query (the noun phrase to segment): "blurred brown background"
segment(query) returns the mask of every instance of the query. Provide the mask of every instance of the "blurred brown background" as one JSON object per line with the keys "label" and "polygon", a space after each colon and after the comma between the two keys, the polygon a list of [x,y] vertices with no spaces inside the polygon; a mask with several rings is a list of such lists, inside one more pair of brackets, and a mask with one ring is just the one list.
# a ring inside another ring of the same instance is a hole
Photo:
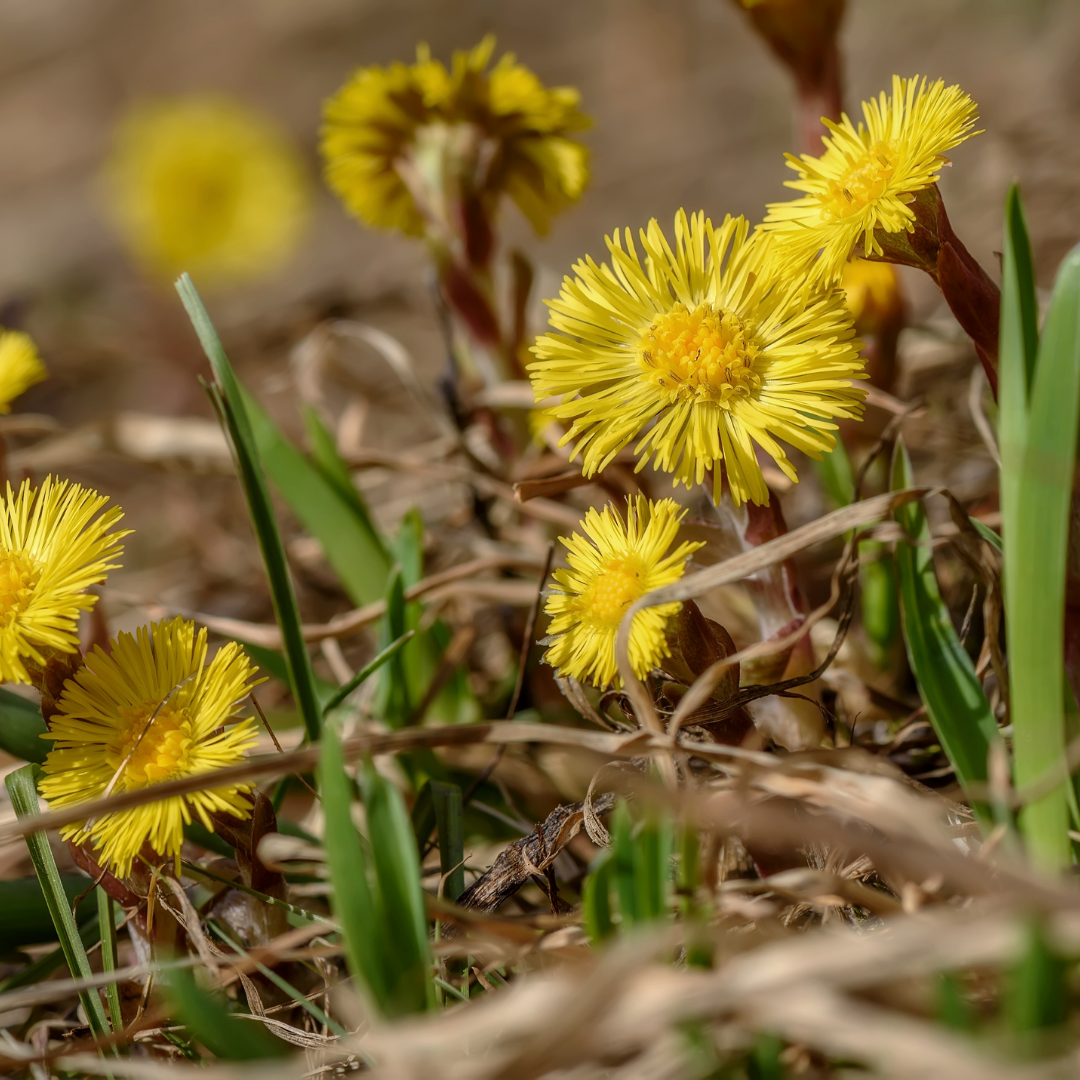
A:
{"label": "blurred brown background", "polygon": [[[319,183],[316,145],[321,101],[358,65],[411,59],[417,42],[426,40],[441,60],[491,31],[548,83],[577,85],[596,126],[586,137],[593,151],[593,184],[580,205],[559,219],[549,239],[536,241],[513,211],[506,213],[506,238],[526,247],[541,269],[538,292],[548,296],[576,256],[603,253],[602,233],[656,216],[665,224],[678,207],[761,218],[765,201],[785,197],[783,152],[791,148],[792,91],[787,78],[729,0],[518,0],[512,3],[453,0],[0,0],[0,322],[24,326],[36,336],[53,377],[21,399],[20,411],[55,415],[69,432],[14,463],[37,474],[50,469],[92,483],[121,501],[138,533],[129,542],[126,572],[109,583],[122,593],[254,618],[268,615],[261,573],[226,461],[139,463],[119,448],[113,418],[124,412],[210,415],[195,378],[205,368],[172,292],[142,282],[102,213],[98,177],[117,115],[138,97],[216,89],[268,111],[292,134],[306,157],[318,203],[313,223],[295,259],[274,278],[208,298],[243,375],[295,432],[295,395],[285,367],[288,352],[319,317],[343,310],[399,336],[427,375],[439,372],[443,353],[420,244],[357,227]],[[851,0],[844,32],[848,108],[888,85],[893,71],[958,81],[979,103],[984,134],[959,148],[942,184],[954,225],[973,252],[995,275],[1002,196],[1014,177],[1022,183],[1043,285],[1080,231],[1080,6],[1071,0]],[[370,376],[364,442],[391,447],[432,437],[411,415],[403,392],[380,360],[357,354]],[[916,316],[934,313],[936,294],[918,277],[907,281]],[[140,621],[146,616],[113,602],[113,619]],[[313,573],[304,603],[319,606],[318,573]],[[391,498],[372,485],[373,502]]]}

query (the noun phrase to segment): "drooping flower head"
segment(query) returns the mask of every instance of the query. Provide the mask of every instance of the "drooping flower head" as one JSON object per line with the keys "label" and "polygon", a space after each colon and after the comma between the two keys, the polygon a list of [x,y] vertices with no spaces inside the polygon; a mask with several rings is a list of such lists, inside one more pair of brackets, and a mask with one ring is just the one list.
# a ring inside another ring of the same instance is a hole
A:
{"label": "drooping flower head", "polygon": [[86,589],[103,581],[122,551],[119,540],[128,533],[112,531],[123,515],[118,506],[99,514],[109,499],[81,486],[47,477],[37,491],[26,480],[15,495],[9,484],[0,512],[0,681],[31,682],[26,663],[44,666],[49,649],[68,654],[78,649],[77,625],[81,612],[91,609],[97,598]]}
{"label": "drooping flower head", "polygon": [[571,136],[590,125],[579,107],[580,95],[571,87],[548,88],[509,52],[488,68],[496,41],[490,35],[472,50],[455,52],[449,71],[424,45],[418,46],[416,63],[362,68],[325,104],[322,148],[328,183],[355,217],[372,227],[399,230],[411,235],[423,235],[425,223],[448,212],[439,203],[450,182],[461,185],[490,205],[502,194],[510,195],[538,233],[546,232],[550,217],[578,199],[588,181],[587,150]]}
{"label": "drooping flower head", "polygon": [[[629,499],[625,522],[613,505],[589,510],[583,522],[584,537],[576,533],[560,541],[568,549],[567,568],[554,571],[554,585],[544,608],[551,620],[545,658],[561,675],[602,687],[610,685],[617,675],[616,640],[621,619],[633,602],[649,591],[675,582],[683,576],[687,560],[703,544],[685,541],[669,552],[677,538],[680,519],[686,514],[672,498],[655,503],[640,495]],[[629,638],[629,659],[636,676],[643,677],[669,655],[665,632],[669,620],[682,606],[678,602],[647,608],[634,616]]]}
{"label": "drooping flower head", "polygon": [[629,230],[606,239],[612,265],[579,260],[557,299],[549,302],[552,332],[538,338],[529,368],[536,400],[562,395],[563,400],[547,410],[550,418],[573,421],[562,442],[574,441],[586,476],[597,474],[637,437],[638,470],[650,462],[688,487],[713,470],[713,499],[720,498],[722,465],[733,500],[768,504],[769,495],[755,451],[760,446],[794,482],[798,478],[778,438],[816,458],[835,447],[834,418],[860,416],[863,392],[852,385],[862,366],[849,312],[839,288],[806,290],[802,265],[774,259],[768,237],[750,234],[745,219],[727,217],[718,229],[701,212],[690,218],[681,210],[675,217],[675,245],[670,244],[654,219],[639,235],[645,258],[641,260]]}
{"label": "drooping flower head", "polygon": [[[135,635],[120,633],[110,644],[109,654],[96,646],[75,676],[68,680],[47,736],[55,742],[44,764],[40,792],[52,807],[68,806],[189,776],[207,774],[240,761],[256,741],[256,722],[246,718],[225,727],[253,686],[256,672],[239,644],[225,644],[207,664],[207,633],[179,617],[140,628]],[[213,832],[212,813],[223,812],[244,820],[250,813],[247,783],[196,791],[123,810],[64,828],[62,835],[82,843],[92,840],[102,862],[117,876],[125,876],[145,843],[162,856],[177,858],[183,839],[183,826],[196,817]]]}
{"label": "drooping flower head", "polygon": [[5,414],[11,412],[11,403],[31,386],[46,379],[47,373],[32,339],[24,332],[0,330],[0,413]]}
{"label": "drooping flower head", "polygon": [[308,182],[297,152],[269,118],[227,98],[212,94],[140,103],[120,122],[105,177],[113,217],[134,255],[152,275],[170,278],[185,270],[201,283],[226,284],[257,278],[279,267],[294,250],[307,219],[309,206]]}
{"label": "drooping flower head", "polygon": [[866,256],[883,253],[875,229],[887,233],[912,232],[916,217],[911,205],[916,194],[936,183],[948,151],[972,135],[978,107],[958,86],[946,86],[942,80],[893,77],[891,98],[884,93],[862,104],[864,120],[856,127],[845,113],[840,123],[824,120],[832,135],[822,137],[825,149],[820,157],[787,155],[789,165],[800,177],[785,184],[805,195],[790,202],[770,204],[762,229],[776,234],[783,250],[795,258],[812,259],[820,250],[821,256],[812,270],[827,281],[837,276],[858,243]]}

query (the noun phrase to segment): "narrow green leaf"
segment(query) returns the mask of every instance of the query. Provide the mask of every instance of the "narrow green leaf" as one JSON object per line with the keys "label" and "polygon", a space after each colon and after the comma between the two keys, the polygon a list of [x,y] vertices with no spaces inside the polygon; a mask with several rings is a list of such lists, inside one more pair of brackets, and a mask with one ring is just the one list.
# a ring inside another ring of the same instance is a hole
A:
{"label": "narrow green leaf", "polygon": [[[895,510],[896,519],[913,542],[899,541],[896,545],[896,561],[900,592],[902,626],[909,660],[931,723],[963,787],[986,780],[990,743],[1000,738],[994,717],[970,658],[959,640],[948,609],[941,596],[933,566],[930,533],[922,505],[914,501]],[[914,483],[910,462],[902,440],[897,440],[892,469],[892,489],[899,490]],[[986,808],[975,807],[986,825]]]}
{"label": "narrow green leaf", "polygon": [[637,885],[636,862],[631,818],[625,801],[620,800],[612,813],[611,828],[612,873],[623,929],[642,920],[644,913],[640,910]]}
{"label": "narrow green leaf", "polygon": [[416,631],[408,630],[379,653],[361,669],[345,684],[336,690],[323,707],[323,713],[324,717],[340,705],[361,685],[373,674],[395,655],[414,635]]}
{"label": "narrow green leaf", "polygon": [[266,567],[275,612],[282,634],[289,670],[291,687],[310,739],[317,741],[322,723],[314,688],[314,680],[285,553],[239,384],[207,312],[189,277],[185,273],[177,280],[176,287],[211,365],[216,381],[211,395],[231,441],[250,514]]}
{"label": "narrow green leaf", "polygon": [[378,887],[380,912],[385,946],[389,951],[392,966],[388,974],[388,1015],[402,1015],[421,1011],[434,1005],[434,989],[431,979],[431,961],[424,898],[420,877],[419,856],[409,817],[400,793],[392,783],[378,773],[369,760],[365,765],[365,806],[367,814],[369,844]]}
{"label": "narrow green leaf", "polygon": [[52,747],[51,741],[40,737],[48,731],[38,706],[29,700],[0,687],[0,749],[21,760],[41,764]]}
{"label": "narrow green leaf", "polygon": [[613,860],[610,846],[599,853],[590,866],[582,891],[582,908],[586,931],[592,945],[598,945],[614,936],[615,930],[611,907],[611,894],[613,870]]}
{"label": "narrow green leaf", "polygon": [[456,900],[464,891],[464,849],[462,792],[458,785],[433,781],[428,785],[431,792],[438,836],[441,875],[447,875],[443,895],[450,900]]}
{"label": "narrow green leaf", "polygon": [[[376,710],[391,728],[399,728],[407,724],[411,716],[413,701],[405,665],[405,655],[401,653],[392,655],[385,667],[379,683]],[[391,643],[405,634],[408,628],[403,575],[401,565],[396,565],[391,573],[386,593],[387,611],[381,623],[380,642]]]}
{"label": "narrow green leaf", "polygon": [[[116,927],[117,905],[101,886],[97,886],[95,890],[97,902],[98,921],[101,932],[101,946],[102,968],[105,973],[114,972],[118,969]],[[106,991],[108,1010],[113,1032],[118,1032],[124,1029],[124,1024],[118,983],[114,982],[107,986]]]}
{"label": "narrow green leaf", "polygon": [[[1010,703],[1017,788],[1023,789],[1060,763],[1065,751],[1065,719],[1060,691],[1064,683],[1064,605],[1070,510],[1080,414],[1080,247],[1076,247],[1065,257],[1058,273],[1042,337],[1031,394],[1027,437],[1019,467],[1014,517],[1005,517],[1005,549],[1007,636],[1009,645]],[[1068,836],[1068,786],[1063,781],[1055,790],[1024,807],[1019,819],[1033,859],[1051,867],[1067,866],[1072,857]]]}
{"label": "narrow green leaf", "polygon": [[320,542],[327,559],[354,603],[361,606],[382,596],[391,561],[382,541],[374,531],[370,521],[357,515],[356,506],[360,499],[359,492],[350,499],[343,497],[342,490],[285,437],[271,418],[249,393],[241,389],[245,410],[250,421],[255,444],[266,471],[278,492],[307,531]]}
{"label": "narrow green leaf", "polygon": [[1004,546],[1001,536],[994,530],[976,518],[968,517],[971,523],[982,538],[988,542],[998,554],[1002,554],[1004,550]]}
{"label": "narrow green leaf", "polygon": [[339,738],[329,724],[324,730],[321,749],[320,788],[325,824],[324,842],[332,885],[331,907],[341,926],[346,958],[350,971],[367,992],[372,1004],[384,1015],[387,1010],[389,995],[383,956],[384,943],[375,900],[367,876],[367,859],[351,815],[354,787],[345,771]]}
{"label": "narrow green leaf", "polygon": [[[73,978],[90,978],[91,968],[69,904],[46,833],[35,833],[26,837],[27,845],[69,969]],[[20,819],[36,816],[39,812],[34,765],[27,765],[11,773],[4,779],[13,808]],[[91,1028],[95,1035],[106,1036],[111,1032],[101,1000],[96,991],[90,990],[79,994]]]}
{"label": "narrow green leaf", "polygon": [[[1067,982],[1068,964],[1051,949],[1041,926],[1034,922],[1028,927],[1027,944],[1024,954],[1009,974],[1005,994],[1006,1015],[1013,1033],[1022,1036],[1028,1036],[1062,1024],[1067,1020],[1070,996]],[[1028,1039],[1028,1050],[1038,1050],[1033,1040]]]}
{"label": "narrow green leaf", "polygon": [[223,995],[206,991],[199,987],[191,970],[184,968],[174,968],[168,978],[169,993],[178,1017],[191,1031],[196,1039],[221,1059],[238,1061],[271,1059],[285,1056],[288,1051],[287,1045],[259,1023],[229,1015],[227,999]]}
{"label": "narrow green leaf", "polygon": [[849,455],[843,440],[838,437],[836,447],[819,461],[814,462],[815,470],[826,492],[837,508],[851,503],[854,496],[854,475]]}
{"label": "narrow green leaf", "polygon": [[976,1015],[970,1003],[964,995],[963,984],[958,976],[950,971],[938,975],[937,992],[937,1016],[943,1025],[961,1031],[973,1031],[976,1026]]}

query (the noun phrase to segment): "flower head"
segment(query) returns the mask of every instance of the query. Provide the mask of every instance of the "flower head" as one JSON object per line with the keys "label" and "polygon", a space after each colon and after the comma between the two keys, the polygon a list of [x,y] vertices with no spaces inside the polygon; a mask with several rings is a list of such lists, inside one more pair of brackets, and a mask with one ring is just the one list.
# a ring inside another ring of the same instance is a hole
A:
{"label": "flower head", "polygon": [[863,104],[864,121],[856,127],[845,113],[839,124],[823,119],[832,134],[823,137],[824,151],[820,157],[787,155],[789,165],[800,177],[785,184],[805,195],[790,202],[770,204],[762,229],[776,234],[783,248],[794,257],[811,259],[821,251],[813,272],[829,281],[839,274],[858,243],[866,256],[882,253],[874,230],[895,233],[914,230],[915,213],[911,205],[915,194],[935,184],[946,158],[942,155],[972,135],[977,115],[975,102],[957,86],[945,86],[943,80],[893,77],[891,98],[884,93]]}
{"label": "flower head", "polygon": [[307,216],[310,195],[302,164],[291,144],[268,118],[222,96],[197,95],[139,104],[121,121],[105,177],[114,217],[133,253],[150,273],[170,278],[185,270],[198,280],[219,284],[254,279],[281,265],[295,248]]}
{"label": "flower head", "polygon": [[566,395],[547,411],[552,418],[573,421],[562,442],[575,441],[574,457],[581,453],[586,476],[599,472],[636,437],[639,470],[650,461],[689,487],[712,469],[715,500],[721,492],[721,462],[734,502],[768,503],[769,495],[755,451],[761,447],[793,481],[798,478],[777,438],[817,458],[835,446],[833,418],[860,416],[862,392],[851,385],[862,364],[850,317],[840,289],[805,290],[802,265],[774,260],[768,237],[749,234],[745,219],[727,217],[718,229],[700,213],[689,219],[682,210],[675,217],[675,244],[671,246],[654,219],[640,235],[644,266],[628,229],[624,244],[617,233],[607,240],[613,264],[599,266],[590,258],[575,264],[575,279],[566,278],[559,298],[549,302],[553,332],[538,338],[529,367],[536,399]]}
{"label": "flower head", "polygon": [[11,403],[31,386],[46,379],[47,372],[29,335],[19,331],[0,331],[0,413],[10,413]]}
{"label": "flower head", "polygon": [[854,258],[844,266],[842,280],[847,305],[851,311],[858,332],[862,334],[877,334],[885,327],[897,325],[903,317],[903,300],[896,268],[893,264]]}
{"label": "flower head", "polygon": [[431,57],[426,45],[418,47],[416,64],[360,68],[325,106],[322,145],[328,183],[353,215],[370,226],[421,235],[428,220],[446,212],[438,205],[448,178],[489,203],[502,194],[510,195],[539,234],[546,231],[551,216],[578,199],[588,181],[587,152],[571,135],[588,126],[577,91],[568,87],[547,88],[509,52],[489,69],[495,41],[490,35],[472,50],[455,52],[450,69]]}
{"label": "flower head", "polygon": [[[225,644],[207,664],[207,630],[196,632],[194,624],[179,617],[140,628],[135,635],[120,633],[110,644],[110,652],[95,648],[65,688],[48,736],[55,742],[43,766],[40,790],[52,807],[67,806],[184,777],[206,774],[240,761],[257,740],[254,720],[246,719],[224,727],[253,685],[254,670],[239,644]],[[145,842],[161,855],[177,857],[183,840],[183,827],[195,816],[213,832],[212,813],[223,812],[242,819],[250,815],[249,784],[232,784],[163,799],[66,827],[61,834],[80,843],[91,840],[114,875],[125,876]]]}
{"label": "flower head", "polygon": [[[669,553],[684,512],[671,498],[654,503],[640,495],[629,499],[625,523],[612,504],[599,511],[590,508],[583,522],[585,537],[577,534],[560,540],[568,550],[568,568],[556,570],[545,610],[551,618],[545,660],[562,675],[603,687],[611,683],[617,676],[616,642],[620,621],[631,604],[647,592],[681,579],[688,559],[703,544],[685,541]],[[649,607],[635,615],[630,631],[629,659],[636,676],[643,677],[669,655],[665,632],[669,618],[680,610],[680,602]]]}
{"label": "flower head", "polygon": [[126,532],[110,532],[123,515],[116,506],[98,515],[109,499],[89,489],[47,477],[38,491],[26,480],[15,495],[9,484],[0,511],[0,681],[31,682],[25,661],[44,666],[49,649],[69,654],[78,648],[77,626],[80,613],[90,609],[98,599],[85,590],[103,580],[122,550],[119,541]]}

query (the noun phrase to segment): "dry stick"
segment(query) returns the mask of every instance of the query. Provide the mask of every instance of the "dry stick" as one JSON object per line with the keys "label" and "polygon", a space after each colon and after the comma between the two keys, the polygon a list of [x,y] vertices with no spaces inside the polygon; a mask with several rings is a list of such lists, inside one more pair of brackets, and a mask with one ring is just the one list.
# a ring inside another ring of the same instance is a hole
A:
{"label": "dry stick", "polygon": [[[484,556],[429,576],[404,590],[404,600],[411,601],[441,587],[487,570],[515,568],[536,568],[536,560],[524,556]],[[276,624],[264,624],[175,609],[218,633],[264,647],[280,649],[282,645],[280,629]],[[323,624],[306,625],[302,628],[305,640],[310,643],[317,643],[328,638],[346,637],[379,620],[387,613],[386,600],[379,600],[336,617]]]}
{"label": "dry stick", "polygon": [[[879,520],[898,506],[923,497],[934,489],[916,487],[897,492],[888,493],[851,504],[756,548],[742,553],[672,584],[647,593],[632,604],[621,620],[616,645],[619,672],[642,729],[663,735],[664,729],[651,698],[630,665],[628,649],[631,627],[637,614],[644,609],[666,603],[691,599],[709,590],[738,581],[790,557],[807,547]],[[661,759],[660,768],[667,784],[674,785],[675,773],[673,761]]]}

